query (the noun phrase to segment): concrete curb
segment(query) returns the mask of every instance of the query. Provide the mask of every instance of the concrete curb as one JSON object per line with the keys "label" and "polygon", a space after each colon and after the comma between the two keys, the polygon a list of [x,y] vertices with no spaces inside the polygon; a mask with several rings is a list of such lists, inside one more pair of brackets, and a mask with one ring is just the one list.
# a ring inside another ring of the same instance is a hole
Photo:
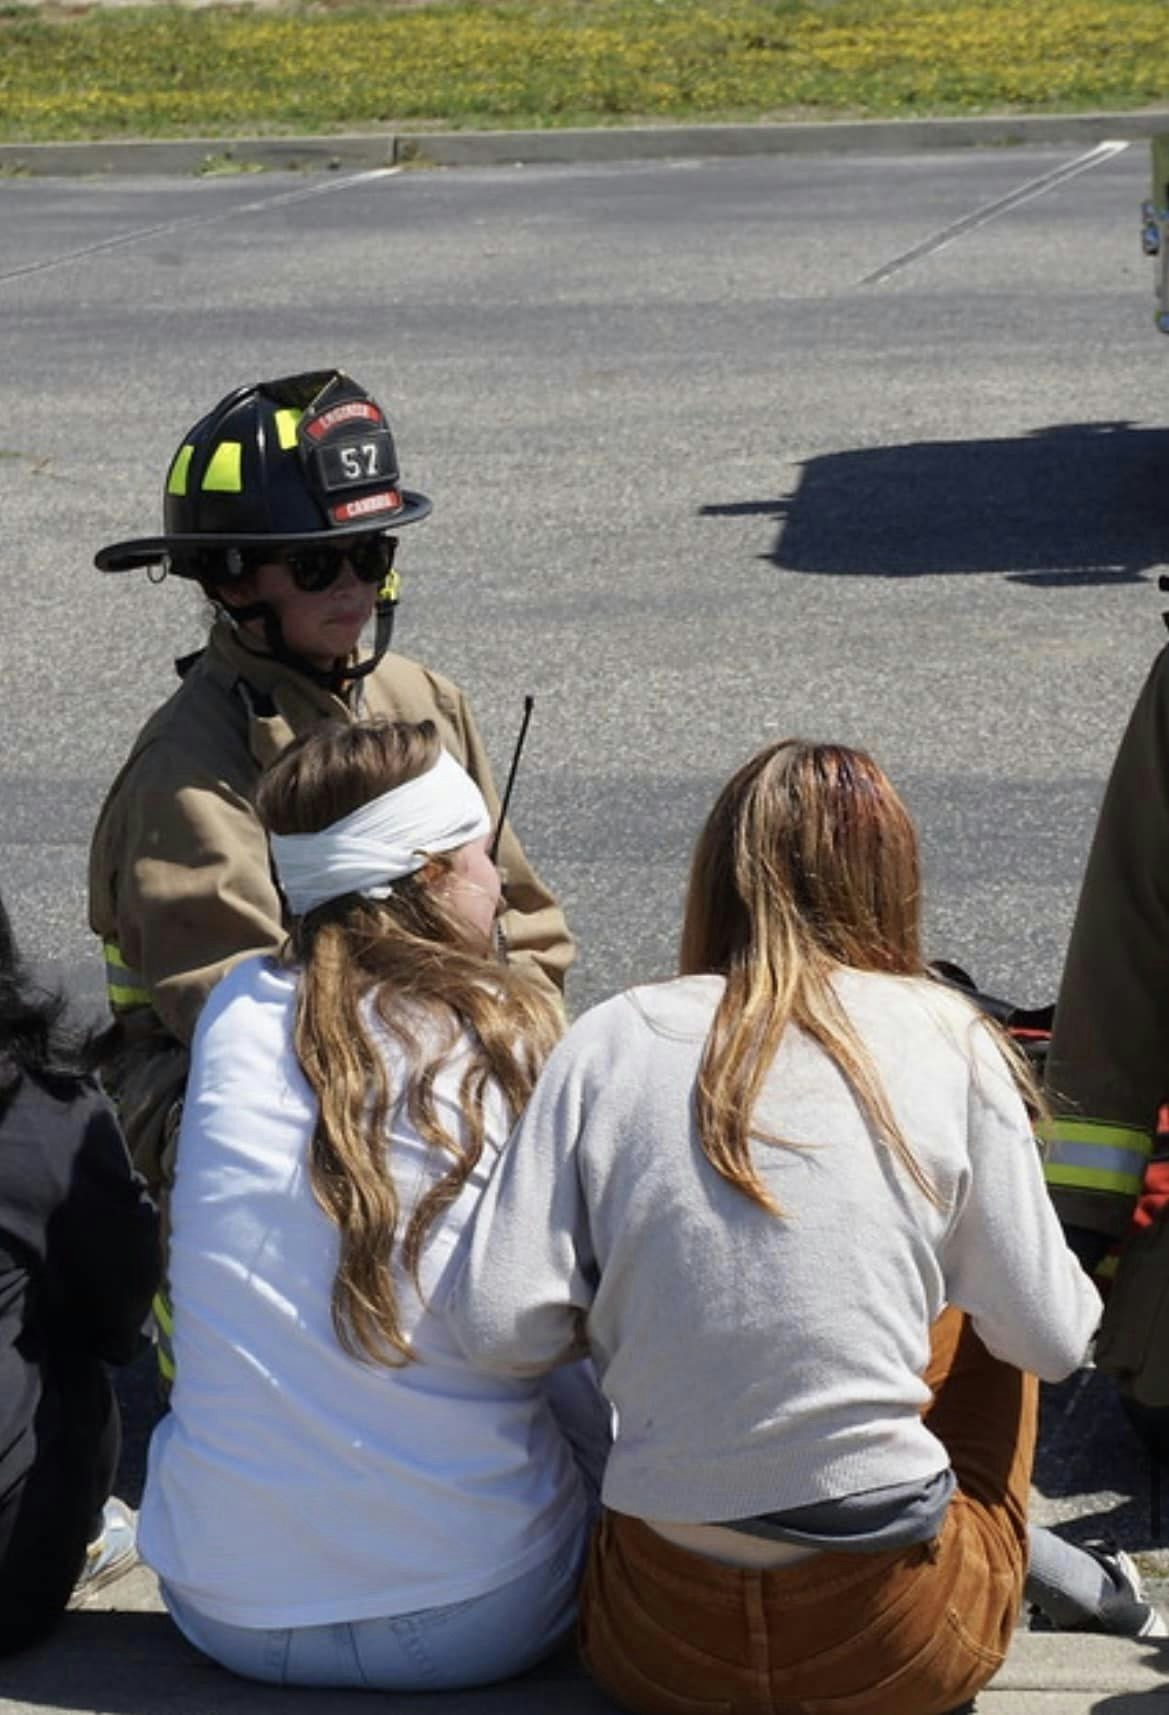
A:
{"label": "concrete curb", "polygon": [[365,170],[394,165],[445,167],[837,153],[900,154],[973,147],[1092,143],[1107,139],[1142,139],[1169,127],[1169,108],[1125,112],[817,123],[627,127],[525,131],[367,133],[301,137],[257,137],[0,145],[0,176],[186,175],[275,170]]}
{"label": "concrete curb", "polygon": [[[344,1696],[332,1691],[262,1687],[223,1673],[188,1647],[164,1615],[155,1576],[142,1566],[69,1614],[49,1642],[7,1662],[0,1697],[0,1715],[77,1715],[78,1710],[151,1711],[153,1715],[309,1715],[336,1715]],[[1169,1715],[1169,1643],[1134,1641],[1089,1634],[1039,1633],[1016,1631],[1004,1666],[977,1699],[979,1715]],[[619,1715],[614,1705],[593,1685],[567,1650],[521,1678],[466,1692],[397,1694],[392,1702],[397,1715],[546,1715]]]}

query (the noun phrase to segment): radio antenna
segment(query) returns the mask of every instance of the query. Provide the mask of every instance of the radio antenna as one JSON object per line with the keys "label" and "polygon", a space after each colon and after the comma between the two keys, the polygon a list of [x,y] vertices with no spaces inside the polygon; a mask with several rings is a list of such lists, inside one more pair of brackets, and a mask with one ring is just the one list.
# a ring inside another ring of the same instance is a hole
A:
{"label": "radio antenna", "polygon": [[504,823],[507,816],[520,758],[526,738],[534,706],[534,698],[530,695],[525,695],[523,717],[513,754],[493,840],[489,850],[489,855],[492,862],[496,861]]}

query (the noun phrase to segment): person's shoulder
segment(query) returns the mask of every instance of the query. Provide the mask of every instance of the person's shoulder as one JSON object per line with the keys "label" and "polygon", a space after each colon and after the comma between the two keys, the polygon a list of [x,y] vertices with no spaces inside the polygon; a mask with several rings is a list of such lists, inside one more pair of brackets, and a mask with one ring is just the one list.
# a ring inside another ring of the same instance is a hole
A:
{"label": "person's shoulder", "polygon": [[286,1007],[294,1002],[297,983],[297,970],[269,952],[250,952],[231,964],[209,993],[200,1019],[217,1020],[230,1011],[253,1005]]}
{"label": "person's shoulder", "polygon": [[850,1011],[891,1014],[900,1019],[917,1018],[934,1020],[941,1028],[975,1020],[981,1015],[973,1002],[962,990],[926,974],[905,975],[842,966],[836,978],[837,993]]}
{"label": "person's shoulder", "polygon": [[296,1003],[297,971],[269,953],[251,953],[233,963],[212,988],[199,1014],[192,1043],[192,1060],[206,1092],[209,1067],[213,1082],[225,1075],[225,1068],[234,1068],[230,1075],[234,1089],[247,1084],[254,1071],[257,1091],[262,1088],[271,1064],[281,1058],[291,1040]]}
{"label": "person's shoulder", "polygon": [[[1137,697],[1134,714],[1144,705],[1151,704],[1160,714],[1169,702],[1169,643],[1165,643],[1156,653],[1149,667]],[[1137,733],[1142,733],[1145,729],[1137,717],[1134,723]]]}
{"label": "person's shoulder", "polygon": [[166,700],[155,708],[139,729],[130,747],[111,791],[113,796],[128,778],[140,776],[166,751],[174,733],[180,730],[180,721],[176,721],[176,705],[184,692],[184,685],[179,685]]}
{"label": "person's shoulder", "polygon": [[85,1073],[64,1068],[24,1072],[0,1114],[0,1132],[7,1173],[30,1174],[46,1183],[66,1188],[83,1151],[94,1146],[124,1148],[112,1107],[93,1077]]}
{"label": "person's shoulder", "polygon": [[430,666],[405,655],[392,652],[384,656],[368,680],[368,689],[379,693],[393,704],[436,703],[446,713],[451,714],[465,705],[466,699],[462,690],[453,680]]}
{"label": "person's shoulder", "polygon": [[994,1024],[965,991],[929,976],[906,976],[848,969],[841,973],[837,990],[855,1025],[878,1031],[882,1039],[898,1041],[908,1064],[910,1045],[916,1057],[931,1056],[935,1067],[948,1060],[963,1073],[977,1078],[990,1073],[1012,1091],[1015,1084]]}
{"label": "person's shoulder", "polygon": [[723,989],[723,978],[712,974],[678,978],[633,987],[595,1005],[581,1015],[571,1027],[560,1046],[584,1052],[596,1046],[614,1058],[650,1037],[690,1044],[704,1040]]}
{"label": "person's shoulder", "polygon": [[630,989],[622,996],[639,1029],[660,1038],[685,1043],[705,1040],[725,986],[723,977],[714,973],[703,973],[674,978]]}
{"label": "person's shoulder", "polygon": [[111,1112],[109,1102],[92,1074],[63,1065],[24,1072],[11,1100],[10,1111],[66,1114],[83,1124],[91,1114]]}
{"label": "person's shoulder", "polygon": [[158,710],[144,731],[152,730],[158,737],[197,751],[218,742],[223,734],[246,735],[249,709],[239,687],[247,681],[216,651],[214,636],[181,678],[172,694]]}
{"label": "person's shoulder", "polygon": [[172,795],[186,784],[224,776],[233,757],[247,757],[247,709],[232,687],[211,671],[201,670],[201,661],[190,671],[172,693],[145,721],[132,745],[110,795],[132,786],[137,792],[156,779]]}

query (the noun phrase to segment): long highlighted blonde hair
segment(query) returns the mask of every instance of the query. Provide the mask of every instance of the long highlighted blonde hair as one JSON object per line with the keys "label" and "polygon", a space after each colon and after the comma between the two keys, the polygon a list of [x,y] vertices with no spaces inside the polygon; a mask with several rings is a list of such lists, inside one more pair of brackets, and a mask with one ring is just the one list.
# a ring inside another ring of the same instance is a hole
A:
{"label": "long highlighted blonde hair", "polygon": [[[416,1285],[427,1234],[458,1196],[478,1162],[484,1143],[486,1093],[494,1083],[516,1119],[561,1028],[558,1009],[531,978],[494,960],[485,937],[446,905],[434,883],[450,860],[436,855],[419,874],[397,882],[385,901],[350,894],[323,904],[292,923],[286,958],[300,967],[294,1029],[294,1052],[319,1107],[310,1149],[310,1177],[314,1198],[339,1231],[340,1253],[332,1291],[332,1322],[341,1347],[359,1359],[399,1368],[414,1357],[400,1319],[392,1263],[396,1255]],[[268,769],[257,786],[256,808],[267,831],[279,834],[316,833],[383,793],[429,770],[438,757],[439,741],[434,723],[331,722],[294,741]],[[445,1172],[422,1197],[400,1233],[401,1212],[387,1145],[390,1115],[399,1103],[430,1150],[450,1160]],[[460,1135],[441,1121],[434,1094],[436,1077],[453,1050],[468,1038],[472,1046],[459,1089]],[[369,1010],[402,1051],[407,1070],[403,1083],[393,1088],[368,1023]]]}
{"label": "long highlighted blonde hair", "polygon": [[726,982],[706,1041],[696,1089],[697,1124],[703,1150],[717,1172],[765,1209],[783,1215],[752,1162],[751,1137],[783,1143],[753,1126],[754,1107],[784,1032],[793,1024],[821,1047],[846,1079],[878,1141],[889,1149],[925,1196],[936,1204],[939,1197],[902,1133],[869,1054],[837,997],[832,978],[839,967],[924,977],[919,938],[920,873],[916,833],[898,794],[870,755],[844,746],[786,739],[757,753],[724,787],[699,837],[691,868],[680,955],[681,973],[717,972]]}

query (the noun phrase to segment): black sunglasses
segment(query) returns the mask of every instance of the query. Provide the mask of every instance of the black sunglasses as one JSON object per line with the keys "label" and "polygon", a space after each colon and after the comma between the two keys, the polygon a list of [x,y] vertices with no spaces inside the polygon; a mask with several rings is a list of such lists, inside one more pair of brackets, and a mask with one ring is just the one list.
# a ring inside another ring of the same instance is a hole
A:
{"label": "black sunglasses", "polygon": [[311,594],[326,590],[341,574],[346,562],[360,581],[369,584],[381,584],[393,566],[397,544],[396,536],[377,534],[332,544],[280,548],[265,554],[266,558],[286,566],[297,589]]}

